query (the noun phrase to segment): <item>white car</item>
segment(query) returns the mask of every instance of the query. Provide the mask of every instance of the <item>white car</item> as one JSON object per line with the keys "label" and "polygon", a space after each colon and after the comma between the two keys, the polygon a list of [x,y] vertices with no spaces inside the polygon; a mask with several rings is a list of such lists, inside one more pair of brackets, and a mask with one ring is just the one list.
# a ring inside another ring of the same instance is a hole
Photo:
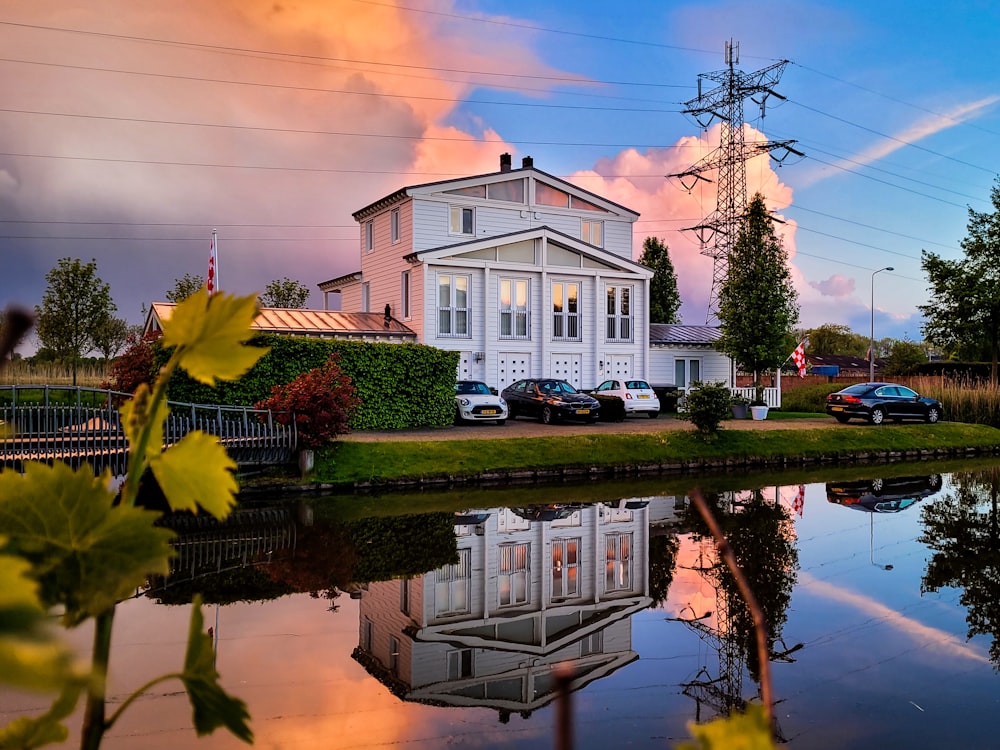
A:
{"label": "white car", "polygon": [[457,425],[463,422],[492,421],[500,425],[505,424],[508,414],[508,407],[502,396],[496,395],[484,382],[463,380],[456,382],[455,389],[456,410],[455,421]]}
{"label": "white car", "polygon": [[624,403],[626,415],[644,413],[651,418],[656,418],[660,410],[660,401],[652,388],[645,380],[631,379],[614,379],[603,382],[592,393],[597,394],[618,396]]}

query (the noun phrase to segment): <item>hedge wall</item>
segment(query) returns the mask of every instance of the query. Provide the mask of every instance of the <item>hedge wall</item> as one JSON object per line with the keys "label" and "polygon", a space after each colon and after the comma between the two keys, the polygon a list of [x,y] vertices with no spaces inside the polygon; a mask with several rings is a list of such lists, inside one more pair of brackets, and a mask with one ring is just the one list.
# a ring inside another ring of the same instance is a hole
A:
{"label": "hedge wall", "polygon": [[[212,388],[193,381],[184,373],[176,373],[170,383],[168,399],[188,403],[250,406],[271,395],[272,386],[288,383],[298,375],[323,364],[333,352],[339,353],[339,366],[352,380],[361,403],[351,422],[351,428],[357,430],[383,430],[447,426],[452,424],[455,410],[454,391],[459,354],[420,344],[395,344],[258,334],[249,341],[249,345],[272,348],[246,375],[237,381],[222,382]],[[166,361],[167,353],[157,344],[157,367]]]}

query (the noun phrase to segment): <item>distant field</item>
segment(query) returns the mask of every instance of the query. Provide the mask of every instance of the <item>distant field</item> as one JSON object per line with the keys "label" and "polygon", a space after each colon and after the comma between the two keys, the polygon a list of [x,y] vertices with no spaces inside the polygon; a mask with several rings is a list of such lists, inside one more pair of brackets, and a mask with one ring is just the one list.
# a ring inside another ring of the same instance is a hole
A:
{"label": "distant field", "polygon": [[[8,363],[0,372],[0,385],[73,385],[72,372],[68,367],[55,364],[31,365],[23,361],[15,360]],[[108,378],[108,367],[104,365],[96,365],[88,363],[79,367],[77,373],[77,385],[83,387],[98,387]]]}

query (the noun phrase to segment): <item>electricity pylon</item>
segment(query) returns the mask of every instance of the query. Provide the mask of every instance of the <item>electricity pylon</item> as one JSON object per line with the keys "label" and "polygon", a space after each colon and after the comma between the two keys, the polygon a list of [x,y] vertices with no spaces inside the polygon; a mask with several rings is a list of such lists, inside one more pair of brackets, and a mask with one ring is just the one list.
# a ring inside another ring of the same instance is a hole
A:
{"label": "electricity pylon", "polygon": [[[725,47],[726,69],[698,75],[698,97],[685,102],[684,113],[690,115],[705,130],[717,119],[721,124],[720,146],[686,171],[666,176],[676,178],[689,193],[699,180],[710,181],[703,173],[712,170],[718,170],[717,208],[698,225],[686,229],[696,232],[704,255],[713,258],[713,274],[706,323],[712,323],[716,319],[719,290],[727,275],[729,253],[737,238],[747,205],[745,161],[766,152],[780,164],[789,154],[804,155],[793,147],[794,140],[778,141],[746,142],[744,135],[743,103],[748,97],[760,107],[763,118],[767,97],[785,98],[771,89],[777,84],[788,61],[784,60],[752,73],[745,73],[735,67],[739,62],[739,45],[727,40]],[[706,93],[702,92],[703,78],[720,84]]]}

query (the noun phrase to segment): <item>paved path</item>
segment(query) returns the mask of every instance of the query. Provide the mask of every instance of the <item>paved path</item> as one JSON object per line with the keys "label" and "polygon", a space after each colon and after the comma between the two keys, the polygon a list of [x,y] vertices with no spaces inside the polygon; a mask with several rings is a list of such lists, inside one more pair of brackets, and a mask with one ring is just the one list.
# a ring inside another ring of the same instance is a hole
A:
{"label": "paved path", "polygon": [[[692,423],[662,414],[657,420],[643,416],[629,417],[622,423],[600,422],[594,424],[563,422],[553,425],[544,425],[536,420],[524,418],[509,420],[503,427],[490,423],[478,423],[451,427],[392,431],[362,431],[339,436],[337,440],[367,442],[403,440],[462,440],[477,439],[488,440],[525,437],[553,437],[580,434],[620,434],[661,432],[673,430],[694,430]],[[818,414],[813,418],[792,419],[740,420],[727,420],[722,423],[722,430],[755,430],[841,428],[852,426],[841,425],[828,416]],[[856,421],[853,425],[856,429],[863,426]]]}

